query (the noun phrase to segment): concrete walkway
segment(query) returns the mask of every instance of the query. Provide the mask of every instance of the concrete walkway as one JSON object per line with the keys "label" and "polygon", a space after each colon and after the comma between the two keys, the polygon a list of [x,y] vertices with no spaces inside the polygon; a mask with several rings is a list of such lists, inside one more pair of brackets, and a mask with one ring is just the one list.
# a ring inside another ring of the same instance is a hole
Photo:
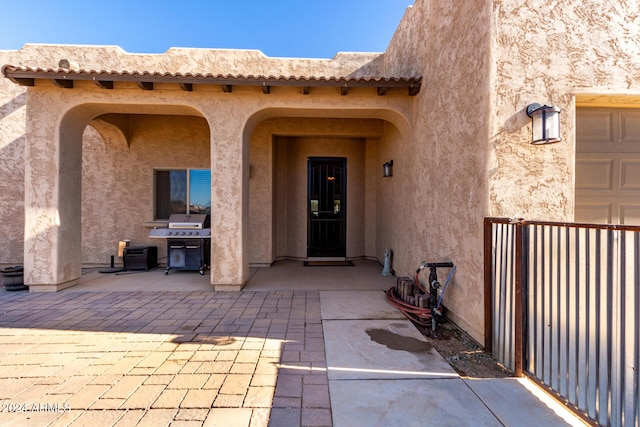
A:
{"label": "concrete walkway", "polygon": [[320,296],[333,420],[335,426],[548,426],[585,425],[581,421],[527,380],[511,378],[503,379],[479,379],[461,378],[452,368],[426,341],[419,331],[397,310],[386,303],[384,293],[376,291],[341,292],[321,292]]}
{"label": "concrete walkway", "polygon": [[[182,276],[160,276],[149,282],[152,272],[103,279],[129,282],[131,290],[135,281],[145,279],[144,291],[116,291],[83,285],[60,292],[41,294],[0,291],[0,426],[243,426],[504,425],[556,425],[579,424],[575,418],[557,414],[543,404],[517,380],[463,380],[431,349],[425,349],[420,334],[384,301],[383,289],[387,283],[365,280],[361,285],[351,282],[349,289],[311,290],[303,279],[298,290],[273,283],[274,269],[264,269],[265,278],[258,273],[242,293],[218,293],[205,290],[159,290],[152,287],[161,281],[177,284]],[[336,274],[338,278],[354,274],[353,268],[323,270],[321,275]],[[399,335],[405,343],[421,343],[417,347],[393,348]]]}

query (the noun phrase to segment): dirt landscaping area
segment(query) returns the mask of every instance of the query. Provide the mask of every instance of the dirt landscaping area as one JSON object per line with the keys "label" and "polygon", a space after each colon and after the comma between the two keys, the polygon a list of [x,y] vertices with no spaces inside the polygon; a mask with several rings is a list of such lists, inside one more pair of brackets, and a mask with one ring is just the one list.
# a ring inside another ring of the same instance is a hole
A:
{"label": "dirt landscaping area", "polygon": [[483,347],[455,325],[449,322],[439,324],[435,332],[428,328],[418,326],[418,328],[427,340],[460,375],[465,377],[480,378],[500,378],[512,376],[513,373],[497,362],[491,354],[484,352]]}

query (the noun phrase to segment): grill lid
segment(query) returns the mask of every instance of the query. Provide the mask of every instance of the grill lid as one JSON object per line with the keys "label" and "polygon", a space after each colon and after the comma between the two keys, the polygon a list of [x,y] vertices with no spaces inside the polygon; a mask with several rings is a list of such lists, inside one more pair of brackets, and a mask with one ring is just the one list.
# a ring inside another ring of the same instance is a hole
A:
{"label": "grill lid", "polygon": [[169,229],[199,229],[208,228],[210,222],[209,215],[205,214],[172,214],[169,219],[168,226]]}

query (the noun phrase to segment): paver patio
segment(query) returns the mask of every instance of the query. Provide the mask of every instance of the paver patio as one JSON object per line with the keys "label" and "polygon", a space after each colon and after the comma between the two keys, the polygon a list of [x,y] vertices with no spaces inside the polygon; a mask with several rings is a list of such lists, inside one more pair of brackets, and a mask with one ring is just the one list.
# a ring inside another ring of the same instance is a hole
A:
{"label": "paver patio", "polygon": [[332,425],[318,291],[246,291],[241,293],[190,292],[67,292],[44,294],[0,292],[0,425],[101,426],[105,425],[240,426]]}

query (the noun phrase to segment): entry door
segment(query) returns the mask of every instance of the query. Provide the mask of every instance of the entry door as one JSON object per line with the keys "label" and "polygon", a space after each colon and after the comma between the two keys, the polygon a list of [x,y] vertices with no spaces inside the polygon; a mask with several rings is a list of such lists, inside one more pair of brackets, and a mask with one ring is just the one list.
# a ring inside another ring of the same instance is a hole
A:
{"label": "entry door", "polygon": [[308,158],[308,222],[307,257],[346,257],[346,158]]}

